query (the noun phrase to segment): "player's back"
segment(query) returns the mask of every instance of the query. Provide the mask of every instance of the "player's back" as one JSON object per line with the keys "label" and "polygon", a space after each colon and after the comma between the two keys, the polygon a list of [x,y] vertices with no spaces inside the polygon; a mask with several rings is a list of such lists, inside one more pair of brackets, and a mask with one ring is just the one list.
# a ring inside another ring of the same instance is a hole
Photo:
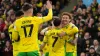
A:
{"label": "player's back", "polygon": [[64,48],[65,40],[64,42],[65,39],[58,36],[57,34],[62,32],[62,30],[60,29],[52,29],[50,32],[49,30],[50,34],[49,32],[50,36],[48,38],[49,46],[50,44],[50,49],[49,53],[50,51],[49,55],[52,56],[56,56],[61,55],[59,56],[64,56]]}
{"label": "player's back", "polygon": [[24,52],[31,51],[38,50],[38,37],[37,39],[38,35],[38,30],[40,22],[41,24],[41,19],[40,19],[36,17],[23,17],[20,19],[16,20],[15,25],[16,23],[16,27],[15,28],[17,29],[18,33],[20,36],[20,42],[19,47],[20,53],[21,51]]}

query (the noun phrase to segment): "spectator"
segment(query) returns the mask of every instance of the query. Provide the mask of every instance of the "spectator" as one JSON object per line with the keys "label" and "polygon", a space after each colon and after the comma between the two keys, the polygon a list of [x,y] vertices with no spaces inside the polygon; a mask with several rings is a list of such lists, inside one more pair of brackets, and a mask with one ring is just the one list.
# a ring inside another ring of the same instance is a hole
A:
{"label": "spectator", "polygon": [[13,1],[13,6],[12,7],[15,12],[19,11],[21,8],[21,4],[16,1]]}
{"label": "spectator", "polygon": [[35,2],[34,4],[33,2],[33,8],[34,12],[33,10],[33,14],[35,17],[38,12],[38,9]]}
{"label": "spectator", "polygon": [[75,12],[78,8],[85,9],[86,9],[86,5],[82,3],[84,2],[82,0],[78,2],[78,5],[76,5]]}
{"label": "spectator", "polygon": [[100,14],[100,3],[98,6],[98,11],[97,9],[99,16]]}
{"label": "spectator", "polygon": [[92,13],[93,12],[91,6],[87,7],[87,13]]}
{"label": "spectator", "polygon": [[100,32],[98,32],[98,34],[97,38],[100,43]]}
{"label": "spectator", "polygon": [[80,24],[78,23],[80,23],[80,19],[76,19],[76,25],[78,28]]}
{"label": "spectator", "polygon": [[8,12],[10,13],[9,16],[11,18],[9,18],[12,24],[16,19],[15,14],[15,13],[13,9],[12,9]]}
{"label": "spectator", "polygon": [[91,38],[94,39],[97,37],[97,32],[98,30],[96,26],[95,27],[94,19],[90,19],[88,24],[87,25],[87,29],[85,30],[91,34]]}
{"label": "spectator", "polygon": [[3,56],[2,49],[3,51],[2,43],[1,38],[2,40],[1,35],[1,30],[0,32],[0,55]]}
{"label": "spectator", "polygon": [[82,9],[80,8],[78,8],[76,12],[78,13],[78,15],[82,14]]}
{"label": "spectator", "polygon": [[87,11],[88,10],[84,9],[82,11],[82,18],[85,20],[87,17]]}
{"label": "spectator", "polygon": [[38,0],[36,4],[36,5],[38,9],[39,12],[41,8],[42,8],[43,4],[42,0]]}
{"label": "spectator", "polygon": [[3,32],[6,25],[3,19],[1,17],[0,19],[0,31]]}
{"label": "spectator", "polygon": [[41,11],[44,17],[45,16],[46,16],[48,12],[48,10],[46,8],[46,4],[44,4],[41,10]]}
{"label": "spectator", "polygon": [[58,15],[60,12],[60,2],[58,0],[55,6],[53,4],[53,16],[58,16]]}
{"label": "spectator", "polygon": [[0,51],[3,52],[4,46],[5,48],[6,38],[4,33],[1,33],[0,40],[0,44],[1,42],[0,46],[0,48],[1,46]]}
{"label": "spectator", "polygon": [[96,52],[96,53],[100,55],[100,47],[99,43],[97,39],[96,38],[93,42],[94,48]]}
{"label": "spectator", "polygon": [[85,41],[87,39],[91,39],[91,34],[90,36],[89,32],[85,32],[84,37]]}
{"label": "spectator", "polygon": [[6,44],[4,50],[4,56],[13,56],[12,53],[12,47],[10,42],[8,41],[6,41]]}
{"label": "spectator", "polygon": [[97,54],[94,48],[95,47],[90,47],[89,50],[89,52],[87,56],[100,56],[99,54]]}
{"label": "spectator", "polygon": [[10,13],[9,12],[11,8],[11,5],[10,4],[6,4],[6,3],[5,1],[4,8],[4,14],[9,15]]}
{"label": "spectator", "polygon": [[79,37],[82,38],[85,32],[86,26],[85,27],[85,22],[83,21],[81,21],[79,25]]}
{"label": "spectator", "polygon": [[79,55],[82,56],[86,56],[86,53],[83,52]]}
{"label": "spectator", "polygon": [[78,47],[77,51],[77,55],[80,56],[82,51],[84,50],[82,50],[83,46],[83,39],[79,37],[77,41],[77,49]]}
{"label": "spectator", "polygon": [[87,13],[87,17],[85,22],[87,23],[85,24],[88,24],[90,19],[93,19],[93,17],[91,13]]}
{"label": "spectator", "polygon": [[[23,2],[27,3],[32,4],[32,0],[23,0]],[[37,0],[37,1],[38,1],[39,0]]]}
{"label": "spectator", "polygon": [[83,17],[84,16],[80,14],[79,13],[78,18],[80,21],[80,22],[85,21]]}
{"label": "spectator", "polygon": [[84,50],[87,54],[89,52],[89,48],[91,44],[90,43],[89,39],[88,38],[85,42]]}
{"label": "spectator", "polygon": [[84,37],[82,41],[82,51],[84,52],[88,52],[89,51],[89,47],[92,45],[92,41],[91,36],[89,33],[90,32],[85,32]]}
{"label": "spectator", "polygon": [[92,5],[91,3],[92,11],[96,11],[94,10],[98,9],[98,4],[97,0],[93,0],[93,1]]}

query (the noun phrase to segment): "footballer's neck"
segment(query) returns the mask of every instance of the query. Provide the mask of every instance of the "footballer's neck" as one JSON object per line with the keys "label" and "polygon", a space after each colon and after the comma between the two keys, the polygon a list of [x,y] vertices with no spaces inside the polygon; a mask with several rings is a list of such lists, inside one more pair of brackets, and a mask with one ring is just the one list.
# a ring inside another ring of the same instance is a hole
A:
{"label": "footballer's neck", "polygon": [[69,26],[71,22],[68,23],[63,25],[63,27],[68,26]]}
{"label": "footballer's neck", "polygon": [[27,12],[26,13],[25,11],[24,16],[32,16],[32,14]]}
{"label": "footballer's neck", "polygon": [[62,28],[59,26],[54,27],[57,29],[58,29]]}

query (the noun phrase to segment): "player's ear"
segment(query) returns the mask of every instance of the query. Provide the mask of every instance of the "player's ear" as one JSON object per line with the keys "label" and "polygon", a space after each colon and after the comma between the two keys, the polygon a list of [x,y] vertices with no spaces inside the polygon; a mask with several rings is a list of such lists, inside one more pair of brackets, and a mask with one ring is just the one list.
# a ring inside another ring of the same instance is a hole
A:
{"label": "player's ear", "polygon": [[33,9],[29,9],[28,11],[29,13],[33,13]]}
{"label": "player's ear", "polygon": [[73,21],[71,20],[70,18],[69,22]]}

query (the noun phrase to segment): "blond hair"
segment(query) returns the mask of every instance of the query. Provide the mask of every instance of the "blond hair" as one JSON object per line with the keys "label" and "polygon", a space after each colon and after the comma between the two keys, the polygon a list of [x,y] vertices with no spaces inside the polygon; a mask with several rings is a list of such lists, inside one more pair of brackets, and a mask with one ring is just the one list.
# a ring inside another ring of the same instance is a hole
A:
{"label": "blond hair", "polygon": [[70,17],[68,18],[72,20],[72,18],[73,18],[71,13],[67,12],[63,12],[60,17],[62,18],[63,15],[68,15]]}

